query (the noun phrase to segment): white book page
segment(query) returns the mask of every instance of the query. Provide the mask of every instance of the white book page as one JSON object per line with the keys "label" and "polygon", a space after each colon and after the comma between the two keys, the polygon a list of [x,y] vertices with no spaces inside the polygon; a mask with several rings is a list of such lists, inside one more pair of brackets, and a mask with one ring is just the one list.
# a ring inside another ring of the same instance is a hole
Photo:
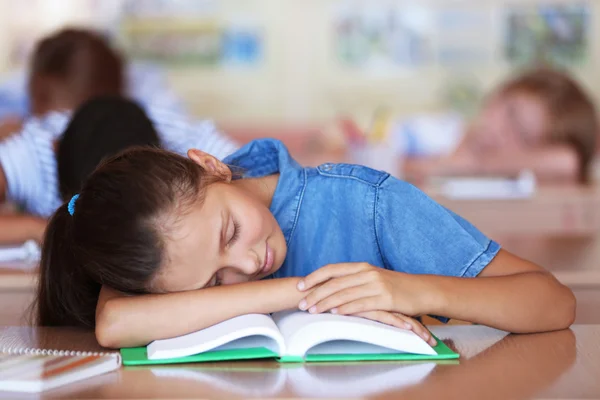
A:
{"label": "white book page", "polygon": [[[396,352],[432,355],[438,354],[426,342],[411,331],[399,329],[388,325],[358,317],[336,315],[327,313],[319,314],[311,314],[300,311],[286,311],[273,314],[273,319],[277,325],[285,341],[287,348],[285,355],[304,357],[316,345],[324,344],[318,348],[326,348],[328,342],[334,342],[327,350],[327,354],[352,354]],[[366,344],[377,346],[377,348],[363,345]]]}
{"label": "white book page", "polygon": [[398,390],[418,383],[424,380],[435,367],[435,363],[402,364],[362,364],[360,368],[355,369],[356,373],[352,374],[352,369],[335,366],[319,366],[288,369],[288,381],[295,394],[304,397],[316,397],[355,398],[375,395],[394,390]]}
{"label": "white book page", "polygon": [[238,349],[250,347],[266,347],[279,354],[285,349],[283,338],[271,317],[261,314],[247,314],[230,319],[202,330],[174,338],[154,341],[147,346],[148,359],[162,359],[183,357],[213,350]]}

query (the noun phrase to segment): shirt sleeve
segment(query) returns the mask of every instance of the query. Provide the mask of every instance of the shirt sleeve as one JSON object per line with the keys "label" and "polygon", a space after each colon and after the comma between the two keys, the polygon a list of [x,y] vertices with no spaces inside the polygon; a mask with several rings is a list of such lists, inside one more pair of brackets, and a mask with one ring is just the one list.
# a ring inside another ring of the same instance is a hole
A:
{"label": "shirt sleeve", "polygon": [[375,211],[375,228],[377,241],[387,269],[414,274],[430,274],[460,277],[475,277],[484,269],[500,250],[499,244],[491,240],[466,220],[440,205],[414,186],[391,177],[380,185]]}
{"label": "shirt sleeve", "polygon": [[[414,274],[428,274],[461,277],[475,277],[485,268],[500,250],[499,244],[491,240],[466,220],[437,203],[411,184],[390,177],[379,187],[375,211],[375,234],[387,269]],[[431,316],[447,324],[449,319],[442,316]]]}
{"label": "shirt sleeve", "polygon": [[56,172],[56,162],[53,147],[53,143],[61,134],[69,119],[68,113],[51,113],[41,118],[31,118],[26,121],[21,131],[0,142],[0,162],[6,179],[6,199],[22,206],[30,213],[47,217],[60,205]]}
{"label": "shirt sleeve", "polygon": [[35,163],[21,161],[28,159],[31,152],[31,143],[22,134],[15,134],[0,142],[0,163],[4,173],[6,184],[5,192],[7,200],[22,204],[37,192],[36,185],[37,181],[35,171]]}

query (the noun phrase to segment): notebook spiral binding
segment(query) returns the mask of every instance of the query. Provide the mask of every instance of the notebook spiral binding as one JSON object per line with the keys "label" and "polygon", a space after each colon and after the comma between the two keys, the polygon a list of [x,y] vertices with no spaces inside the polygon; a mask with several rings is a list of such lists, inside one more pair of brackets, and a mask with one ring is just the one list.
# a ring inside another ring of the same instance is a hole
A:
{"label": "notebook spiral binding", "polygon": [[97,352],[83,351],[61,350],[48,349],[28,348],[0,347],[0,354],[17,355],[53,356],[113,356],[121,359],[120,353],[116,352]]}

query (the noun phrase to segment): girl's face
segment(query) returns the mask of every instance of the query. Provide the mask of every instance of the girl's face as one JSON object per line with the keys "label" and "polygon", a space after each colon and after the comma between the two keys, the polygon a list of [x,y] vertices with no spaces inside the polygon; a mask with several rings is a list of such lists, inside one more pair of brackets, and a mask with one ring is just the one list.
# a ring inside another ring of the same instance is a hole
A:
{"label": "girl's face", "polygon": [[525,93],[514,92],[496,95],[486,104],[473,126],[474,132],[474,137],[477,147],[485,150],[497,148],[508,149],[521,149],[539,146],[543,142],[547,129],[548,117],[544,106],[535,96]]}
{"label": "girl's face", "polygon": [[[278,270],[284,262],[287,250],[285,239],[282,232],[269,207],[277,182],[277,176],[255,179],[244,179],[231,182],[229,174],[229,179],[209,185],[205,190],[203,201],[197,201],[187,212],[171,223],[166,236],[166,253],[168,258],[153,286],[160,292],[173,292],[197,289],[219,285],[233,284],[261,279]],[[229,169],[217,160],[198,151],[195,158],[190,152],[190,157],[206,169],[225,169],[230,174]]]}

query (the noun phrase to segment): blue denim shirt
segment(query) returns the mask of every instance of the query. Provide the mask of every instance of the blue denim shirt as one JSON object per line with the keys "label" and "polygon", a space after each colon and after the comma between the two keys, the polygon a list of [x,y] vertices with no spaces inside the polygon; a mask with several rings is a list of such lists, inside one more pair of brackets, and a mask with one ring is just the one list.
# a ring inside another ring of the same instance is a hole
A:
{"label": "blue denim shirt", "polygon": [[361,166],[345,164],[324,164],[316,168],[304,168],[295,161],[281,142],[273,139],[263,139],[251,142],[223,161],[231,166],[239,167],[243,177],[258,177],[279,173],[279,180],[270,209],[281,227],[287,243],[288,251],[284,264],[273,277],[305,276],[326,264],[348,262],[366,262],[374,266],[411,274],[431,274],[461,277],[473,277],[478,275],[500,250],[499,244],[489,239],[467,221],[434,201],[417,188],[386,173]]}

